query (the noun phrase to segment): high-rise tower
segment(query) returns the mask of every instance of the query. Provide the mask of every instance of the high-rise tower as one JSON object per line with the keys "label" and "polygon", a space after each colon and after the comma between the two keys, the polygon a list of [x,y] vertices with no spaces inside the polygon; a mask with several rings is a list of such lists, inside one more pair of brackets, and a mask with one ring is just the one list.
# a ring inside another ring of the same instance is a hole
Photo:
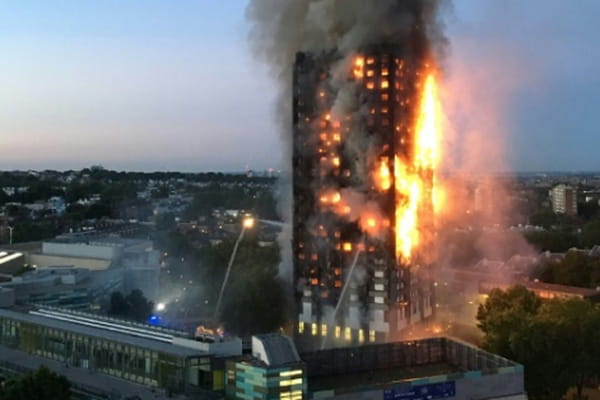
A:
{"label": "high-rise tower", "polygon": [[432,67],[428,65],[425,57],[406,56],[406,51],[399,47],[382,45],[366,48],[349,57],[340,57],[336,51],[315,54],[302,52],[297,55],[294,72],[294,153],[293,157],[294,185],[294,265],[298,309],[297,332],[299,339],[313,338],[312,342],[327,346],[391,340],[410,325],[432,315],[432,285],[428,277],[432,251],[436,146],[435,115],[436,108]]}

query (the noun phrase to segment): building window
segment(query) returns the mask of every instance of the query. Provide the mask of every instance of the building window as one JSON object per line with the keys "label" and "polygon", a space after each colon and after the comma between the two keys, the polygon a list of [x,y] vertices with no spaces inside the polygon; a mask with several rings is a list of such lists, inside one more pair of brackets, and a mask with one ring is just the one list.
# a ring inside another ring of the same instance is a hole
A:
{"label": "building window", "polygon": [[298,328],[298,332],[299,334],[303,334],[304,333],[305,325],[303,321],[299,321]]}
{"label": "building window", "polygon": [[326,337],[328,334],[328,326],[326,324],[322,324],[321,327],[321,336]]}
{"label": "building window", "polygon": [[352,339],[352,331],[350,327],[346,327],[345,330],[345,340],[347,341],[351,341]]}
{"label": "building window", "polygon": [[285,380],[280,381],[280,387],[302,385],[303,381],[303,379],[301,378],[297,378],[293,379]]}
{"label": "building window", "polygon": [[280,373],[280,377],[290,377],[295,376],[302,375],[302,370],[293,370],[289,371],[285,371]]}

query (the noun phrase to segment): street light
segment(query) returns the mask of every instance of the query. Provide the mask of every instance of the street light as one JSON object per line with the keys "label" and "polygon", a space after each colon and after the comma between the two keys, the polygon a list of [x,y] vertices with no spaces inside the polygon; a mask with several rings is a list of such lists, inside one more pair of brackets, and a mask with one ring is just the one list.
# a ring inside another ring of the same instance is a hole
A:
{"label": "street light", "polygon": [[246,229],[250,229],[254,228],[255,224],[255,219],[251,217],[245,217],[242,224],[243,228],[243,230]]}
{"label": "street light", "polygon": [[255,219],[247,215],[242,222],[242,229],[238,238],[235,243],[227,268],[226,272],[219,294],[215,309],[215,318],[219,317],[222,300],[226,286],[228,282],[232,267],[240,244],[245,234],[246,230],[251,229],[255,226],[256,222]]}
{"label": "street light", "polygon": [[166,304],[164,303],[158,303],[156,306],[156,311],[159,312],[163,312],[166,308]]}

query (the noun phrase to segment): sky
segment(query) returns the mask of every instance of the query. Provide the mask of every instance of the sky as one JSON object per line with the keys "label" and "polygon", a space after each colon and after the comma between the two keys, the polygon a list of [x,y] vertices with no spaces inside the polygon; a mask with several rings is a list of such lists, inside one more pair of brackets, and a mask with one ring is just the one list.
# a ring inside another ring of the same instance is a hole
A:
{"label": "sky", "polygon": [[[249,166],[254,169],[277,168],[281,165],[281,147],[273,113],[276,90],[265,66],[254,62],[246,41],[245,0],[52,0],[3,0],[0,5],[0,169],[76,169],[99,164],[112,169],[127,170],[240,171]],[[600,26],[594,17],[600,14],[599,0],[457,0],[447,15],[447,28],[451,45],[445,63],[450,77],[460,64],[477,73],[478,96],[487,96],[485,87],[497,98],[498,128],[494,134],[502,135],[505,145],[506,168],[518,171],[600,170],[600,111],[600,47]]]}

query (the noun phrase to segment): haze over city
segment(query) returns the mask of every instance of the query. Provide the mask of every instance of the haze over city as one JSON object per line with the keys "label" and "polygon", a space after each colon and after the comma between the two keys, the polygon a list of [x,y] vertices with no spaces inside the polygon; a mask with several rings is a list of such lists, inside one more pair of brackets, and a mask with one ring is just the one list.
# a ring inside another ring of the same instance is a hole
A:
{"label": "haze over city", "polygon": [[[69,0],[54,2],[32,0],[6,3],[0,7],[0,47],[4,53],[0,71],[0,95],[1,169],[77,169],[94,164],[125,170],[242,171],[247,165],[255,169],[281,168],[281,146],[273,114],[274,86],[267,67],[254,61],[247,46],[246,1],[236,0],[216,2],[187,1],[167,2],[151,0],[88,2]],[[600,4],[593,0],[581,0],[576,3],[539,1],[456,0],[453,9],[446,13],[450,50],[443,66],[450,77],[457,68],[467,68],[474,78],[474,96],[485,99],[487,90],[502,100],[496,104],[505,138],[506,168],[519,171],[600,170],[597,158],[599,114],[594,112],[600,97],[600,77],[594,73],[600,66],[600,59],[596,47],[600,35],[595,17],[600,11]]]}
{"label": "haze over city", "polygon": [[599,0],[7,0],[0,6],[0,400],[238,400],[354,400],[600,400],[600,164],[596,149],[600,148]]}

